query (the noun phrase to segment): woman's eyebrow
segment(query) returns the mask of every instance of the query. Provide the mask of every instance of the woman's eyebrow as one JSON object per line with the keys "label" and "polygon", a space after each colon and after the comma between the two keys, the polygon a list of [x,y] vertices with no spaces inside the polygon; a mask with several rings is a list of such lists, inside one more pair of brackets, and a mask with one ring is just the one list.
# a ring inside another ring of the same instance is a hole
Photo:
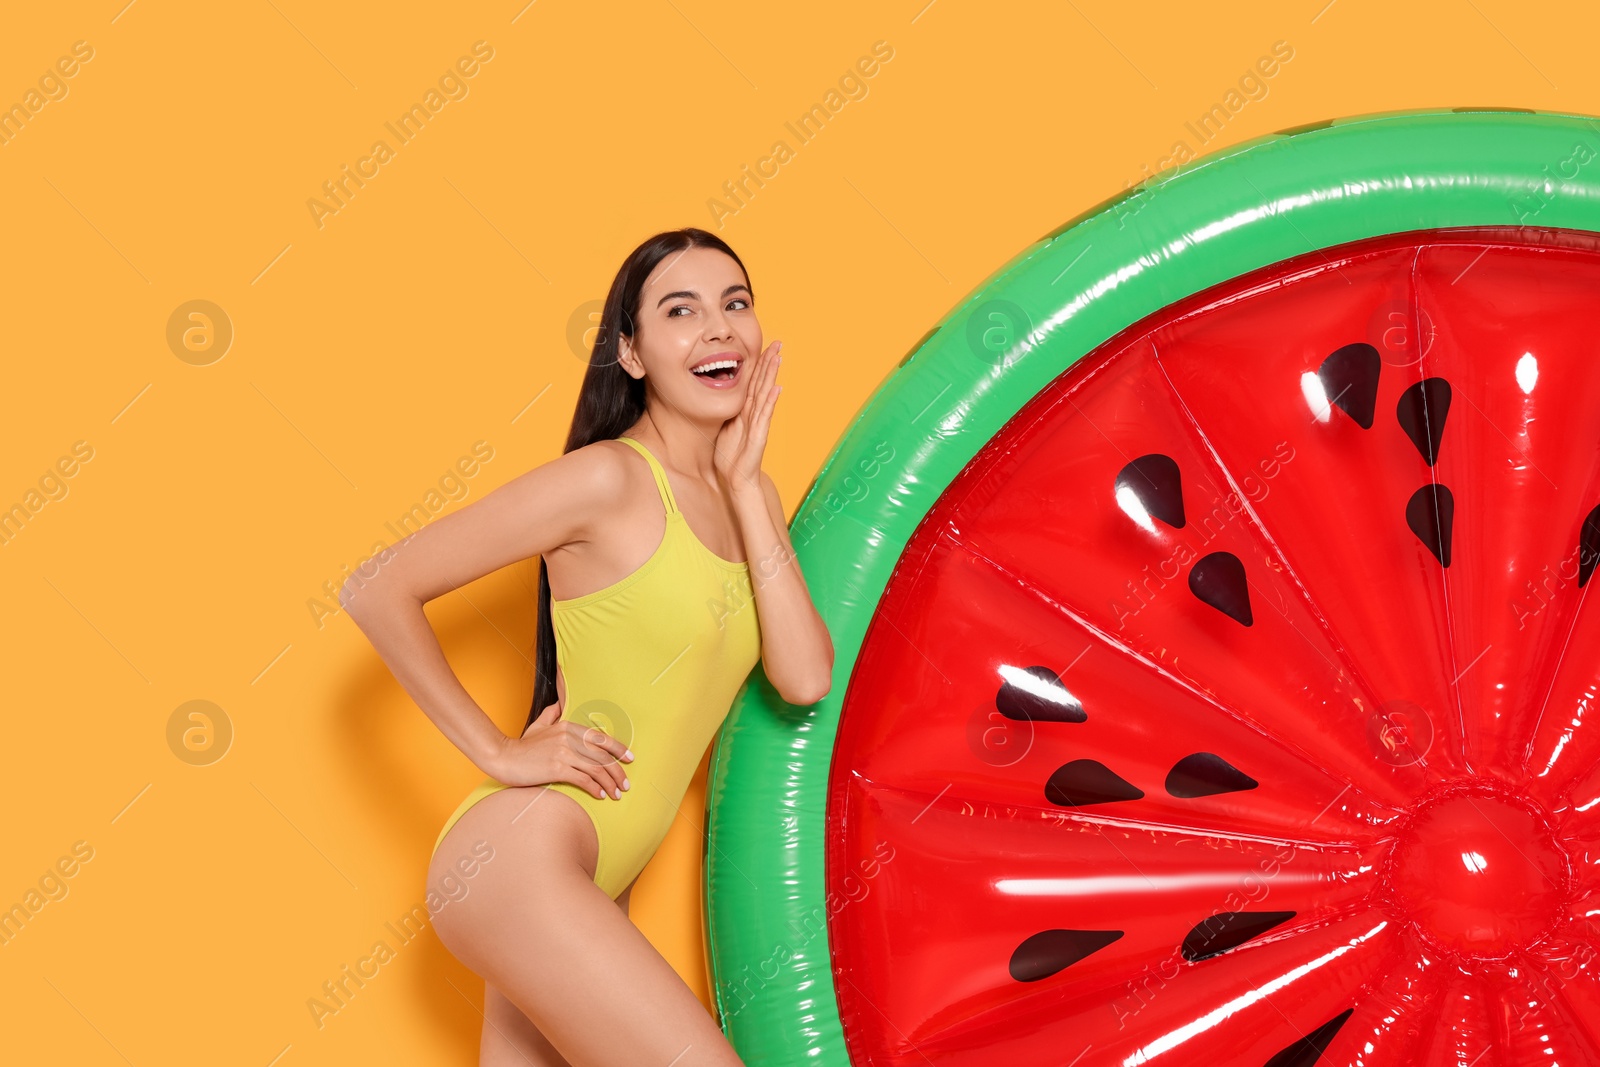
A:
{"label": "woman's eyebrow", "polygon": [[[670,299],[686,297],[698,300],[699,296],[698,291],[688,290],[680,290],[666,294],[658,300],[658,307]],[[740,284],[734,284],[726,288],[721,296],[725,298],[735,292],[742,290],[749,294],[747,286]]]}

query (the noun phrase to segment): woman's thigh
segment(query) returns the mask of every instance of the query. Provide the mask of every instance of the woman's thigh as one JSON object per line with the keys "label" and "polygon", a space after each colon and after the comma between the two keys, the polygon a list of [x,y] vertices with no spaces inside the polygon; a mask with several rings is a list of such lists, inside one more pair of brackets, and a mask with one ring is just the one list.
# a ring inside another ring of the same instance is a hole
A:
{"label": "woman's thigh", "polygon": [[[505,788],[486,795],[465,811],[436,847],[428,869],[428,886],[450,883],[465,887],[434,916],[435,929],[442,942],[469,967],[482,950],[482,943],[502,936],[496,908],[485,900],[532,890],[555,864],[572,866],[592,880],[598,859],[598,836],[586,812],[572,798],[543,786]],[[460,862],[470,856],[473,866],[462,867]],[[470,878],[462,876],[468,870],[474,870]]]}
{"label": "woman's thigh", "polygon": [[448,949],[517,1007],[567,1060],[580,1067],[655,1063],[686,1067],[730,1067],[741,1063],[709,1013],[684,982],[610,897],[592,882],[599,845],[586,811],[568,795],[541,787],[517,787],[490,794],[467,811],[440,844],[434,863],[441,865],[472,842],[486,841],[495,851],[472,878],[470,891],[441,910],[435,919],[436,931]]}
{"label": "woman's thigh", "polygon": [[[573,1067],[515,1004],[491,984],[485,982],[484,1023],[480,1046],[480,1067]],[[616,900],[617,905],[626,916],[633,883]]]}

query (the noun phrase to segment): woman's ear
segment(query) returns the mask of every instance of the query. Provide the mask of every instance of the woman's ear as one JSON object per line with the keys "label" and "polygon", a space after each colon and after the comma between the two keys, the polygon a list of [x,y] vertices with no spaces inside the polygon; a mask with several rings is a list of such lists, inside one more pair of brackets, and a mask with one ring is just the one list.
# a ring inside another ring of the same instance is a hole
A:
{"label": "woman's ear", "polygon": [[617,361],[630,376],[636,379],[642,379],[645,375],[645,370],[642,363],[634,353],[630,338],[625,334],[619,336],[618,357]]}

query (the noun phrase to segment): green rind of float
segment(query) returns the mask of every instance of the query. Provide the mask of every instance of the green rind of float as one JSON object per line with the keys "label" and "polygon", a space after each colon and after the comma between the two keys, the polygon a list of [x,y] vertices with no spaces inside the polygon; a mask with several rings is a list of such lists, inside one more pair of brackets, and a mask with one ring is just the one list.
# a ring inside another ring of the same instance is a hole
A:
{"label": "green rind of float", "polygon": [[[958,303],[875,389],[808,490],[791,527],[791,539],[837,652],[831,692],[814,706],[783,703],[758,668],[742,688],[716,741],[709,783],[704,891],[713,992],[725,1032],[747,1063],[848,1065],[825,924],[831,908],[849,905],[826,899],[824,852],[829,774],[841,706],[864,635],[900,553],[925,515],[955,477],[1018,410],[1077,360],[1129,326],[1182,298],[1275,262],[1368,237],[1445,227],[1525,225],[1600,231],[1600,119],[1518,109],[1462,108],[1368,114],[1271,134],[1174,168],[1090,209],[1027,247]],[[1000,300],[1022,308],[1032,321],[1001,359],[967,341],[968,321],[992,319]],[[1589,145],[1591,160],[1566,179],[1578,143]]]}

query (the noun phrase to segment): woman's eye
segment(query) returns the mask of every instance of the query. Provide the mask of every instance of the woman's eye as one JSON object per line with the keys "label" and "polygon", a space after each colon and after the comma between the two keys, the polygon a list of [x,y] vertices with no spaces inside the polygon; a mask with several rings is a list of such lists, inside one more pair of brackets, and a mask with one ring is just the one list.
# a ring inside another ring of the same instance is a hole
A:
{"label": "woman's eye", "polygon": [[[680,310],[691,313],[694,309],[688,305],[684,305],[680,304],[672,307],[668,313],[669,317],[682,317],[675,314]],[[730,301],[730,308],[734,305],[740,305],[736,310],[743,310],[749,307],[749,302],[742,298],[736,298]]]}

